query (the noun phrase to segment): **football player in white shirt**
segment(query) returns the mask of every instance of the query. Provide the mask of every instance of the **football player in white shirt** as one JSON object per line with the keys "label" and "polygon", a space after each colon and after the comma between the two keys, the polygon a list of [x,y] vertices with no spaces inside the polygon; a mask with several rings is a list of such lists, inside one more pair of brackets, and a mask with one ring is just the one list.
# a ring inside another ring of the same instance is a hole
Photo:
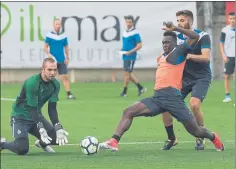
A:
{"label": "football player in white shirt", "polygon": [[229,102],[231,101],[230,92],[230,81],[231,77],[234,73],[235,69],[235,32],[236,28],[235,21],[235,12],[230,12],[228,15],[228,19],[229,25],[225,26],[222,30],[221,32],[220,45],[220,49],[223,60],[225,65],[224,68],[224,72],[225,74],[224,79],[225,93],[225,100],[224,98],[223,102]]}

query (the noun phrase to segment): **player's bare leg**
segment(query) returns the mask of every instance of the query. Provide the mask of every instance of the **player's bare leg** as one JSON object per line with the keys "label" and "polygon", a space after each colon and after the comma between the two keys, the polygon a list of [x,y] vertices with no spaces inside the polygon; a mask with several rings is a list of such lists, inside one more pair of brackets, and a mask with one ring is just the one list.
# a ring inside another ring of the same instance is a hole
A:
{"label": "player's bare leg", "polygon": [[151,112],[150,111],[143,103],[139,102],[136,103],[128,108],[124,110],[123,114],[119,123],[114,134],[111,139],[110,139],[105,142],[100,144],[100,148],[109,149],[113,151],[118,151],[118,144],[121,138],[126,131],[128,131],[132,123],[134,117],[143,116],[147,115]]}
{"label": "player's bare leg", "polygon": [[111,75],[111,79],[113,83],[116,82],[116,75],[115,71],[112,71]]}
{"label": "player's bare leg", "polygon": [[[196,121],[199,127],[200,126],[204,126],[203,112],[201,112],[200,108],[201,104],[201,100],[195,97],[191,97],[190,100],[190,106],[191,110],[193,113],[196,119]],[[195,149],[198,150],[204,150],[205,142],[205,140],[201,138],[196,138],[196,142]]]}
{"label": "player's bare leg", "polygon": [[130,75],[130,79],[135,85],[136,83],[136,85],[138,88],[138,96],[139,96],[144,93],[147,89],[142,86],[139,82],[137,78],[134,74],[134,73],[131,72]]}
{"label": "player's bare leg", "polygon": [[224,150],[224,146],[222,142],[216,133],[214,133],[210,131],[206,128],[199,126],[198,125],[194,117],[192,120],[188,120],[183,122],[183,124],[186,130],[192,135],[198,138],[206,138],[210,140],[214,144],[217,151],[222,151]]}
{"label": "player's bare leg", "polygon": [[122,97],[126,97],[127,95],[127,91],[130,78],[130,73],[126,71],[124,73],[124,88],[121,94],[119,95]]}
{"label": "player's bare leg", "polygon": [[231,75],[226,75],[225,73],[224,77],[224,81],[225,93],[225,100],[224,98],[223,102],[230,102],[231,101],[230,92],[230,87]]}
{"label": "player's bare leg", "polygon": [[76,99],[76,98],[70,91],[70,85],[69,78],[67,74],[63,75],[61,75],[61,76],[63,83],[65,89],[67,93],[67,98],[70,99]]}
{"label": "player's bare leg", "polygon": [[166,140],[164,146],[160,149],[165,150],[169,150],[174,146],[178,144],[178,141],[176,137],[175,136],[173,128],[173,118],[170,113],[166,112],[162,114],[162,117],[165,128],[168,135],[168,140]]}
{"label": "player's bare leg", "polygon": [[197,98],[193,97],[191,97],[190,100],[190,106],[191,110],[193,113],[196,119],[198,126],[204,126],[203,113],[204,112],[201,112],[200,108],[201,104],[201,100]]}

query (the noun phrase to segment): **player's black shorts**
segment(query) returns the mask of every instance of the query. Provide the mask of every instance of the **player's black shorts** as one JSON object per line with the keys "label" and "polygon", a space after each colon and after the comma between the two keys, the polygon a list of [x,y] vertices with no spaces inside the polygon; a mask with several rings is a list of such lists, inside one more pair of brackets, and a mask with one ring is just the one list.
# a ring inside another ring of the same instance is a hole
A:
{"label": "player's black shorts", "polygon": [[183,101],[191,91],[191,97],[192,97],[198,98],[202,102],[205,98],[207,94],[209,88],[211,84],[211,80],[206,78],[207,79],[200,79],[193,81],[185,81],[183,78],[182,85],[182,89],[181,91]]}
{"label": "player's black shorts", "polygon": [[224,73],[227,75],[232,75],[234,73],[235,69],[235,57],[228,57],[229,61],[226,63],[225,64],[224,69]]}
{"label": "player's black shorts", "polygon": [[193,119],[194,117],[193,115],[186,105],[183,99],[182,98],[180,91],[174,88],[169,88],[171,87],[167,88],[166,88],[158,90],[154,92],[154,96],[149,98],[146,98],[140,101],[141,102],[146,105],[146,106],[151,112],[148,116],[155,116],[160,114],[164,112],[168,112],[179,121],[182,122],[184,121]]}
{"label": "player's black shorts", "polygon": [[124,59],[123,64],[124,71],[128,72],[132,72],[134,67],[135,61],[136,60],[125,60]]}
{"label": "player's black shorts", "polygon": [[68,74],[68,72],[67,65],[64,63],[62,63],[58,62],[57,65],[57,67],[59,75],[64,75]]}
{"label": "player's black shorts", "polygon": [[[28,138],[28,134],[30,134],[40,139],[40,136],[39,131],[36,124],[32,121],[27,120],[16,117],[11,117],[11,120],[12,134],[14,138],[14,139],[23,138]],[[53,126],[42,116],[41,118],[41,122],[42,122],[45,129],[49,132],[54,130]]]}

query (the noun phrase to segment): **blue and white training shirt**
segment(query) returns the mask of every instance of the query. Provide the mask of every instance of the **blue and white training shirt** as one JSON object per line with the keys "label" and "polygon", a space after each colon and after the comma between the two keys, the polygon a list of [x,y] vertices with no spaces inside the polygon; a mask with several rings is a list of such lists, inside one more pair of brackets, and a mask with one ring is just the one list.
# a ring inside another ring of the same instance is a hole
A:
{"label": "blue and white training shirt", "polygon": [[[133,26],[132,28],[128,30],[124,30],[122,38],[122,51],[129,51],[133,49],[137,46],[138,43],[141,43],[141,38],[139,33]],[[127,56],[124,53],[123,57],[123,60],[136,60],[137,54],[137,52],[132,53],[131,55]]]}
{"label": "blue and white training shirt", "polygon": [[224,27],[221,32],[220,42],[224,44],[224,48],[225,54],[227,57],[235,57],[235,36],[236,28],[233,28],[229,25],[228,25]]}
{"label": "blue and white training shirt", "polygon": [[67,36],[63,33],[65,32],[61,32],[58,34],[54,31],[49,32],[46,36],[45,43],[47,43],[49,45],[50,49],[50,53],[55,57],[56,61],[60,63],[60,62],[64,62],[65,58],[64,47],[68,45],[68,43]]}

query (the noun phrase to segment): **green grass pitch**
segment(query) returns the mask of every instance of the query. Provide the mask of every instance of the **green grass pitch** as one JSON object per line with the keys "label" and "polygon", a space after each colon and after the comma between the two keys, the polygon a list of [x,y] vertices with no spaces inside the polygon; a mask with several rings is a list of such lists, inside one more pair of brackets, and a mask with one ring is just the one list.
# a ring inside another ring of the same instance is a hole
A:
{"label": "green grass pitch", "polygon": [[[225,148],[225,152],[217,152],[209,141],[206,142],[206,147],[204,151],[194,151],[195,139],[185,131],[181,124],[174,121],[175,131],[180,143],[170,151],[162,151],[160,150],[166,137],[165,131],[162,123],[161,116],[150,118],[136,118],[133,122],[131,129],[125,134],[121,141],[119,152],[114,153],[100,150],[98,154],[91,156],[85,156],[80,150],[78,145],[83,138],[88,135],[95,136],[99,141],[103,141],[111,137],[121,116],[123,110],[130,105],[142,98],[151,96],[153,92],[153,82],[143,83],[149,90],[141,97],[137,97],[137,88],[132,84],[128,90],[128,98],[119,98],[123,83],[76,83],[71,86],[72,91],[79,98],[76,100],[66,100],[66,96],[63,87],[61,87],[60,100],[58,104],[59,118],[65,129],[70,133],[69,138],[69,145],[62,147],[54,147],[56,154],[48,154],[33,146],[35,139],[30,135],[30,152],[25,156],[18,156],[6,150],[2,151],[1,158],[1,169],[93,169],[171,169],[229,169],[234,168],[234,129],[235,119],[233,103],[222,103],[224,95],[223,81],[214,81],[204,102],[202,108],[205,119],[205,126],[219,134],[224,142]],[[5,101],[1,100],[1,135],[5,137],[9,140],[12,140],[11,129],[9,125],[12,101]],[[3,84],[1,88],[1,98],[15,98],[19,93],[22,84]],[[47,106],[44,109],[44,113],[47,118]]]}

